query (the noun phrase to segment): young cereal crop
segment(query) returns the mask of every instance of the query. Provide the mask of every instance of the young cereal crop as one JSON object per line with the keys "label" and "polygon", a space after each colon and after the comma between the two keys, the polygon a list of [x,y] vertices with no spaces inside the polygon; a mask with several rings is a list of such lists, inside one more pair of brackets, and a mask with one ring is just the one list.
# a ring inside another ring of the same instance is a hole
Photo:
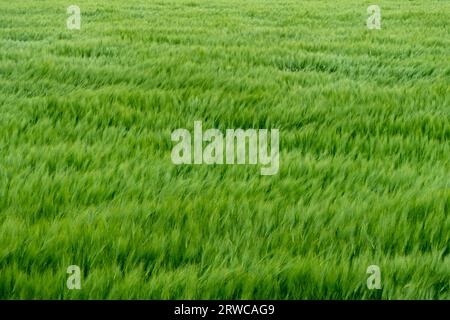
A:
{"label": "young cereal crop", "polygon": [[[292,0],[137,0],[1,1],[0,6],[0,299],[450,299],[450,2],[441,0],[379,0],[381,26],[368,29],[368,2],[353,0],[296,1]],[[196,121],[206,130],[217,129],[225,137],[228,129],[279,130],[279,169],[271,175],[261,175],[261,163],[227,164],[174,164],[172,132],[183,127],[193,135]],[[72,283],[69,278],[74,271],[80,278]],[[378,276],[371,289],[368,278]]]}

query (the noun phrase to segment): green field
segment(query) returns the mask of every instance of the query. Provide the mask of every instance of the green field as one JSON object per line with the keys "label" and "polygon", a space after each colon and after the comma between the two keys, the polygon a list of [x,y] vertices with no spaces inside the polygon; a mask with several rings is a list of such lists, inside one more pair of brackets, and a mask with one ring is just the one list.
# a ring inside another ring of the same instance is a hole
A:
{"label": "green field", "polygon": [[[367,30],[368,1],[346,0],[298,1],[238,0],[16,1],[0,1],[0,299],[428,299],[450,299],[450,0],[380,0],[382,30]],[[171,132],[178,128],[192,129],[196,119],[206,128],[280,129],[280,169],[277,175],[263,177],[255,165],[173,165]],[[68,265],[81,266],[81,290],[69,290],[66,285]],[[380,266],[382,289],[368,290],[366,272],[368,265]],[[68,6],[74,4],[81,8],[81,30],[67,30]]]}

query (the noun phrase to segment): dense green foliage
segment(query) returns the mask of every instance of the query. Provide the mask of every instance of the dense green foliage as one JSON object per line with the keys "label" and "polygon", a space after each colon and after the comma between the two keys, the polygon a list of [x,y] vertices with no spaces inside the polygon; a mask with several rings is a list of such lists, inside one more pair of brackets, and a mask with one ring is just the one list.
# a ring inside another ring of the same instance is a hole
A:
{"label": "dense green foliage", "polygon": [[[450,1],[378,0],[382,13],[382,30],[367,30],[367,1],[172,0],[168,1],[135,0],[11,1],[0,1],[0,298],[102,299],[209,298],[322,299],[412,299],[450,299],[450,26]],[[280,128],[280,170],[277,176],[261,176],[256,165],[174,166],[171,161],[171,132],[178,127],[192,129],[195,120],[201,120],[206,128]],[[82,268],[82,290],[66,289],[66,268],[73,263]],[[366,268],[373,264],[381,266],[382,290],[368,290]],[[71,3],[81,7],[81,30],[66,29],[67,8]]]}

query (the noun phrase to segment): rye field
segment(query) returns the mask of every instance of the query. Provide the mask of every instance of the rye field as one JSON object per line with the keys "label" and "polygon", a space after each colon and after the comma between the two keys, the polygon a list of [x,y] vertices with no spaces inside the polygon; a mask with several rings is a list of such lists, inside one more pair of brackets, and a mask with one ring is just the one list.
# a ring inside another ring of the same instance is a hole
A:
{"label": "rye field", "polygon": [[[450,299],[450,0],[376,0],[381,10],[381,29],[367,29],[368,7],[373,2],[352,0],[295,1],[291,0],[128,0],[12,1],[0,0],[0,299]],[[206,128],[279,129],[279,172],[265,177],[256,165],[175,165],[171,160],[171,133],[178,128],[192,129],[196,120]],[[67,28],[69,5],[80,7],[80,29]],[[81,288],[68,288],[68,266],[79,266]],[[377,266],[380,288],[368,287],[368,266]]]}

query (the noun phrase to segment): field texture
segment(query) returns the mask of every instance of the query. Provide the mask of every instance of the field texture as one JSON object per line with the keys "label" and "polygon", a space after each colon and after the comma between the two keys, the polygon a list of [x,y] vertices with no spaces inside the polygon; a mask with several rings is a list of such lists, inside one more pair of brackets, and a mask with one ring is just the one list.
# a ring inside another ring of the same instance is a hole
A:
{"label": "field texture", "polygon": [[[194,298],[319,299],[450,299],[450,0],[380,1],[382,30],[367,30],[367,8],[370,2],[351,0],[308,1],[226,0],[32,1],[0,0],[0,298],[5,299],[138,299]],[[173,165],[171,132],[179,127],[191,130],[196,119],[206,128],[280,129],[280,169],[277,175],[261,176],[257,165]],[[81,30],[67,30],[67,6],[74,4],[81,8]],[[368,290],[366,270],[369,265],[380,266],[382,289]],[[69,290],[66,285],[68,265],[81,267],[81,290]]]}

